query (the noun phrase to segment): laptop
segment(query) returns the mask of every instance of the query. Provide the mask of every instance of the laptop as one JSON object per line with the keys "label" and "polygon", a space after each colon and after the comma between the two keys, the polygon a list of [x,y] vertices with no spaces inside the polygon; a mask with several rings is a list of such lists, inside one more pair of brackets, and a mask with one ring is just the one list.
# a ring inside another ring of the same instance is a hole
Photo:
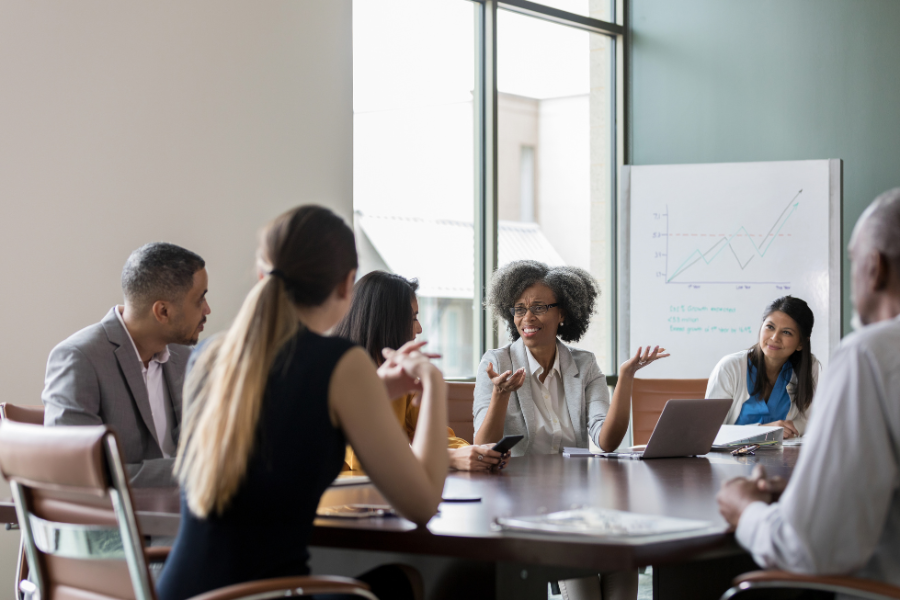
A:
{"label": "laptop", "polygon": [[671,399],[666,404],[644,450],[635,452],[602,452],[593,455],[611,458],[622,458],[643,459],[693,456],[706,454],[711,450],[713,442],[733,403],[732,399]]}

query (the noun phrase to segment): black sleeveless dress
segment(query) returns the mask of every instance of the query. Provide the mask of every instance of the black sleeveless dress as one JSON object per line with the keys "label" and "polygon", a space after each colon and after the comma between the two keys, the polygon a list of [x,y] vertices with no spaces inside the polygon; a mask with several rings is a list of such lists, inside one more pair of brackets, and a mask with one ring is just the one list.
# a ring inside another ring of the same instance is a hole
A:
{"label": "black sleeveless dress", "polygon": [[252,453],[245,478],[223,514],[200,519],[191,514],[182,496],[180,530],[157,586],[159,600],[181,600],[227,585],[267,578],[308,574],[308,542],[320,497],[342,468],[346,442],[343,432],[331,425],[328,408],[328,392],[331,375],[338,361],[353,345],[351,341],[302,331],[279,354],[268,379]]}

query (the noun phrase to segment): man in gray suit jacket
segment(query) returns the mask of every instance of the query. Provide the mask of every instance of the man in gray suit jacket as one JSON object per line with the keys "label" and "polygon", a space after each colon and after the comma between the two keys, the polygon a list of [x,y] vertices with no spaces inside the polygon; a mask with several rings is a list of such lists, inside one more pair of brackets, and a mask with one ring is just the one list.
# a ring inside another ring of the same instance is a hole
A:
{"label": "man in gray suit jacket", "polygon": [[42,401],[45,407],[45,426],[107,424],[116,431],[132,485],[139,487],[175,486],[172,471],[182,416],[182,389],[191,345],[196,344],[210,310],[206,298],[208,278],[203,258],[174,244],[152,243],[133,251],[121,273],[125,306],[114,306],[101,322],[79,331],[55,347],[49,355]]}

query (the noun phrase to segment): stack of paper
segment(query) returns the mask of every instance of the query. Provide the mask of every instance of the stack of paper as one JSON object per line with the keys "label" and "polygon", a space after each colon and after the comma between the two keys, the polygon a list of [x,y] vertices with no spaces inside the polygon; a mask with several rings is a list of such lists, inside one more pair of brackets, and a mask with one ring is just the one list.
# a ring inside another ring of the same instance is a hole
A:
{"label": "stack of paper", "polygon": [[625,537],[670,534],[712,527],[712,522],[651,515],[645,515],[616,510],[597,508],[581,508],[542,515],[523,517],[503,517],[495,519],[497,524],[501,529],[523,531],[533,531],[603,537]]}
{"label": "stack of paper", "polygon": [[740,445],[753,444],[764,442],[773,442],[781,443],[783,438],[783,427],[751,425],[723,425],[720,429],[713,443],[713,448],[727,448]]}
{"label": "stack of paper", "polygon": [[370,483],[370,478],[366,475],[355,475],[350,472],[343,472],[332,482],[331,486],[341,486],[365,484]]}

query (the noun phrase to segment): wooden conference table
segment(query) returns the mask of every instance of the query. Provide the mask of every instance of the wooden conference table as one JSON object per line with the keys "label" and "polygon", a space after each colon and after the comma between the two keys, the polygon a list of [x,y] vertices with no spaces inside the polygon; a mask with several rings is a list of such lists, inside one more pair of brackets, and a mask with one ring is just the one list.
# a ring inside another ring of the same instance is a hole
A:
{"label": "wooden conference table", "polygon": [[[398,553],[409,556],[430,556],[479,561],[493,565],[497,598],[514,599],[546,598],[548,581],[652,565],[654,569],[654,598],[718,598],[735,575],[755,568],[749,557],[737,544],[718,511],[715,496],[722,482],[736,476],[749,476],[754,465],[763,464],[771,474],[789,478],[799,454],[799,448],[760,449],[755,456],[733,457],[727,452],[712,452],[704,457],[645,460],[620,460],[597,458],[565,458],[560,455],[534,456],[511,459],[506,469],[498,474],[450,473],[443,497],[480,497],[481,502],[445,502],[426,528],[418,528],[400,517],[362,520],[317,519],[312,538],[314,560],[315,547],[341,549],[341,557],[350,552]],[[495,517],[531,515],[588,506],[711,521],[712,529],[688,535],[634,539],[628,543],[541,534],[501,532],[491,526]],[[135,489],[135,504],[144,534],[170,536],[176,535],[180,520],[177,490],[169,489]],[[331,487],[322,498],[322,507],[356,503],[385,503],[373,485]],[[10,501],[0,503],[0,521],[15,522]]]}

